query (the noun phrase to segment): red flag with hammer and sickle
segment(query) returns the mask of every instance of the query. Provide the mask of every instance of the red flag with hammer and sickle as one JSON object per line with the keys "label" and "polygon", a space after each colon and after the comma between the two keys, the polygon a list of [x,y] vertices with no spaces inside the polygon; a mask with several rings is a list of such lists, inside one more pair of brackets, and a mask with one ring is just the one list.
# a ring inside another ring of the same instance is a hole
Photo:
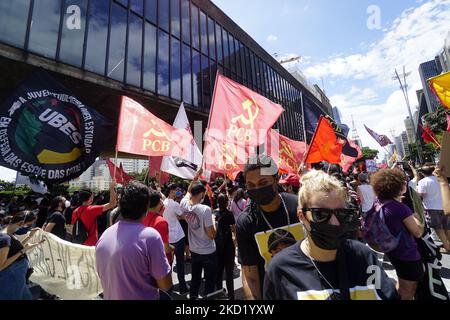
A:
{"label": "red flag with hammer and sickle", "polygon": [[208,128],[208,136],[217,140],[233,142],[238,144],[250,146],[256,146],[264,144],[268,130],[273,126],[284,110],[280,105],[273,102],[259,94],[236,82],[222,75],[218,74],[211,109],[210,120]]}
{"label": "red flag with hammer and sickle", "polygon": [[130,98],[126,97],[122,97],[122,101],[117,140],[117,150],[123,152],[140,155],[153,156],[183,156],[186,150],[183,147],[190,144],[192,137],[185,129],[177,129],[168,124],[154,115],[137,102]]}

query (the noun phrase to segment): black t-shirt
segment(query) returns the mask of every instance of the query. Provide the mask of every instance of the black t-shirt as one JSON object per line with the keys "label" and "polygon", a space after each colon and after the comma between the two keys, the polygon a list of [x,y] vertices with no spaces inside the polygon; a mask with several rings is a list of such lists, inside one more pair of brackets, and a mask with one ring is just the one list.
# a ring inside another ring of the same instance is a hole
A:
{"label": "black t-shirt", "polygon": [[55,235],[64,240],[66,239],[66,228],[65,230],[66,219],[64,215],[60,212],[58,211],[54,211],[49,217],[46,222],[47,223],[55,223],[55,225],[52,230],[51,233]]}
{"label": "black t-shirt", "polygon": [[[265,271],[264,269],[265,261],[261,256],[255,238],[255,234],[264,231],[271,230],[264,219],[261,215],[264,214],[267,220],[274,229],[288,225],[288,219],[283,204],[281,203],[277,211],[272,213],[262,213],[255,204],[251,203],[245,209],[239,217],[236,224],[236,233],[238,244],[239,261],[242,266],[252,266],[256,265],[258,266],[261,288],[262,291]],[[297,215],[297,211],[298,203],[297,196],[286,193],[280,193],[285,203],[289,214],[290,224],[294,224],[299,222]]]}
{"label": "black t-shirt", "polygon": [[231,226],[235,224],[235,219],[233,214],[229,211],[223,211],[215,210],[214,214],[218,223],[217,234],[215,239],[217,248],[219,251],[232,248],[234,251],[234,247],[232,237],[232,233]]}
{"label": "black t-shirt", "polygon": [[42,228],[45,222],[47,221],[48,217],[48,208],[40,208],[38,212],[36,224],[36,227],[41,228]]}
{"label": "black t-shirt", "polygon": [[[338,256],[345,259],[346,271],[339,276],[338,269],[338,261],[328,262],[314,262],[326,281],[322,278],[310,259],[300,249],[300,242],[284,250],[276,255],[269,265],[265,278],[263,294],[265,300],[329,300],[330,293],[340,293],[340,280],[344,273],[351,300],[391,300],[399,298],[396,290],[394,281],[388,277],[378,260],[376,254],[363,244],[355,240],[347,240],[340,250]],[[332,289],[327,281],[332,285]]]}

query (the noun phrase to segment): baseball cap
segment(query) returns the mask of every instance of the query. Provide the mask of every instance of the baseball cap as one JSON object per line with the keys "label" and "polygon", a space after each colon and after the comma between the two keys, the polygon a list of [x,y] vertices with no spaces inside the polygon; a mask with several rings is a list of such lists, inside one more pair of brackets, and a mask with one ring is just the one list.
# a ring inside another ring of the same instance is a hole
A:
{"label": "baseball cap", "polygon": [[291,185],[295,187],[300,187],[300,182],[299,178],[297,174],[290,174],[284,179],[280,180],[279,184],[286,184]]}

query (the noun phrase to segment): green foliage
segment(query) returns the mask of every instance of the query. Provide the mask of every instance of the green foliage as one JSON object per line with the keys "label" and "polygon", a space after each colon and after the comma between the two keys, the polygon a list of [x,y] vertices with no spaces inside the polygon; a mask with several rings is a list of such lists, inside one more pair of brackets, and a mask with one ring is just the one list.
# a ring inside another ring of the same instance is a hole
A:
{"label": "green foliage", "polygon": [[447,126],[446,112],[447,113],[448,113],[447,109],[446,109],[441,105],[440,104],[435,113],[430,113],[424,116],[424,119],[426,123],[431,129],[434,133],[438,134],[441,133],[446,130]]}
{"label": "green foliage", "polygon": [[377,150],[371,149],[367,147],[364,147],[360,150],[362,150],[363,158],[362,156],[361,160],[371,160],[375,159],[378,155],[379,151]]}

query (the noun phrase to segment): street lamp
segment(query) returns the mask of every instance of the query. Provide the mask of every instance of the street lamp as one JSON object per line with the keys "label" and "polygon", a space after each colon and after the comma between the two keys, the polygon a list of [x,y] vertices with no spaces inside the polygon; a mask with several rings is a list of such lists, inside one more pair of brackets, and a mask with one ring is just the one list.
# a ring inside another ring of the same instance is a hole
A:
{"label": "street lamp", "polygon": [[[423,159],[422,150],[421,146],[420,139],[417,134],[416,125],[415,127],[414,121],[411,110],[408,94],[408,87],[406,78],[411,75],[411,72],[406,73],[405,66],[403,66],[403,74],[400,75],[397,70],[396,68],[395,71],[395,76],[391,79],[395,80],[399,80],[398,81],[400,84],[400,89],[401,89],[405,99],[409,114],[410,120],[412,124],[416,138],[416,145],[420,164],[421,163],[423,163]],[[401,77],[403,77],[404,84],[402,81]]]}

